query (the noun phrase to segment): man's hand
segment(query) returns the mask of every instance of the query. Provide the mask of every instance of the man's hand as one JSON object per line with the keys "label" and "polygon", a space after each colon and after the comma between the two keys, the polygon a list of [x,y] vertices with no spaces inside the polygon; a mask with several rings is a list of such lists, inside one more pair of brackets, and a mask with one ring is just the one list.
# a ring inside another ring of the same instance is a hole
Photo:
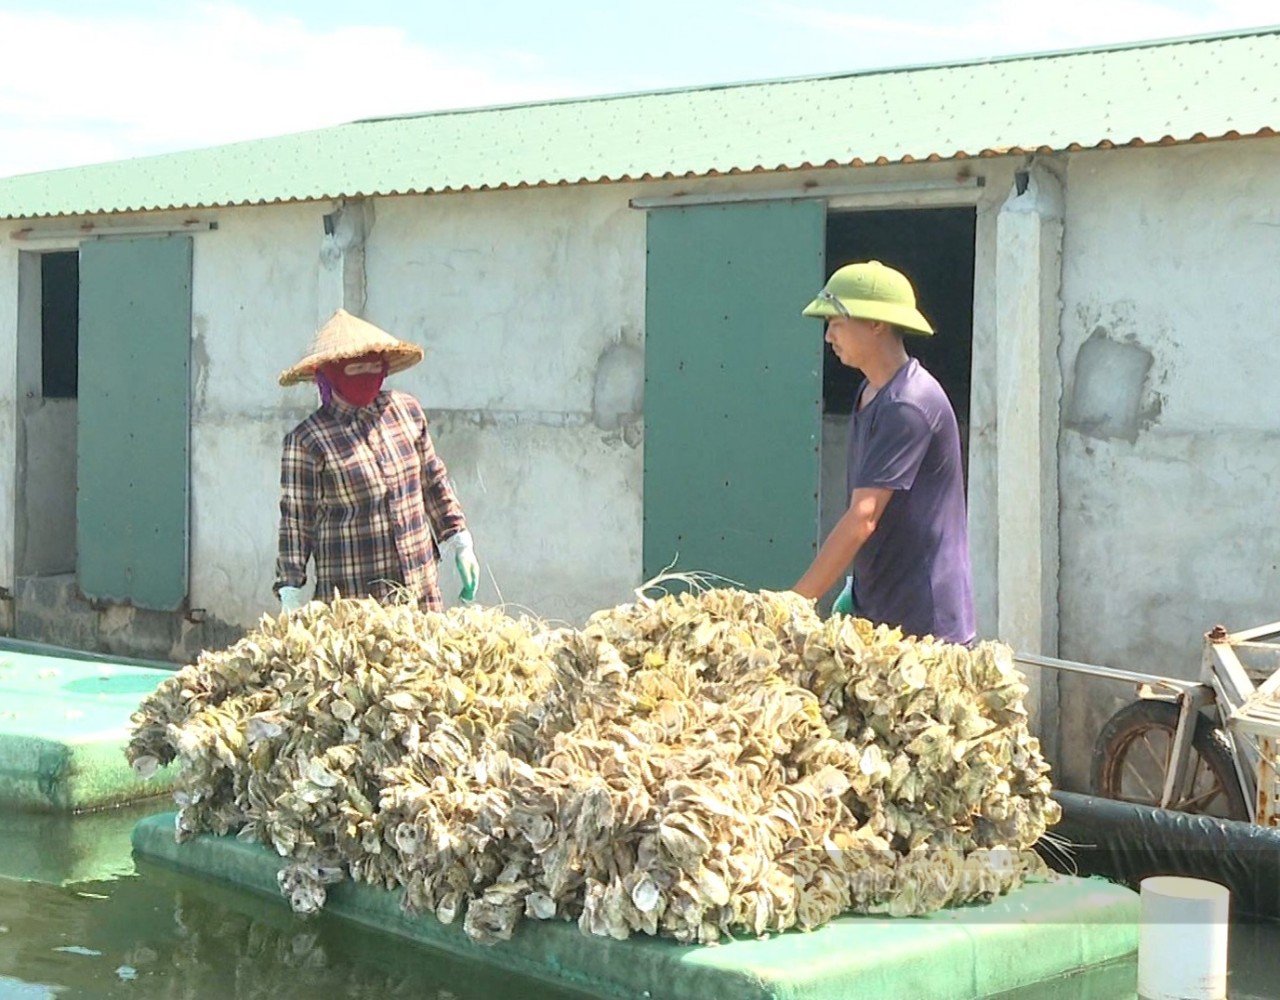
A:
{"label": "man's hand", "polygon": [[852,576],[847,576],[844,588],[838,596],[833,604],[832,609],[832,614],[852,615],[854,612],[852,588],[853,589]]}
{"label": "man's hand", "polygon": [[466,603],[474,600],[479,580],[479,565],[474,553],[474,544],[470,532],[464,529],[444,541],[441,546],[442,555],[451,555],[463,584],[458,598]]}
{"label": "man's hand", "polygon": [[893,493],[892,489],[876,487],[854,489],[849,508],[827,538],[809,569],[792,590],[809,599],[816,599],[827,593],[853,561],[861,547],[874,532],[881,516]]}

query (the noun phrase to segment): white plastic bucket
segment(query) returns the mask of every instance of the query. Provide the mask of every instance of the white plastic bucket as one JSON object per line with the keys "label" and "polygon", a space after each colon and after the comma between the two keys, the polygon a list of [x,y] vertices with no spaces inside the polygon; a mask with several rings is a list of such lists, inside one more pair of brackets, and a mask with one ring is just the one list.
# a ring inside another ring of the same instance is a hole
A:
{"label": "white plastic bucket", "polygon": [[1157,876],[1141,881],[1138,992],[1142,1000],[1225,1000],[1227,993],[1228,925],[1230,893],[1226,887],[1209,881],[1173,876]]}

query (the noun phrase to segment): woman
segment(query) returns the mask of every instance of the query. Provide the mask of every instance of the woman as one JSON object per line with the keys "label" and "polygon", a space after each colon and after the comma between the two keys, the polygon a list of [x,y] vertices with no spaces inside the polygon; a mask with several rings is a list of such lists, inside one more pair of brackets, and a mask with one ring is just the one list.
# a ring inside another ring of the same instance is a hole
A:
{"label": "woman", "polygon": [[279,377],[283,386],[314,380],[323,405],[283,439],[279,541],[275,589],[285,612],[301,607],[308,560],[315,560],[315,599],[371,596],[384,602],[408,593],[425,611],[442,609],[436,565],[442,551],[452,555],[463,583],[460,599],[473,600],[479,575],[472,539],[444,463],[436,455],[421,405],[410,394],[381,388],[385,377],[421,362],[423,351],[340,309],[317,333],[309,354]]}

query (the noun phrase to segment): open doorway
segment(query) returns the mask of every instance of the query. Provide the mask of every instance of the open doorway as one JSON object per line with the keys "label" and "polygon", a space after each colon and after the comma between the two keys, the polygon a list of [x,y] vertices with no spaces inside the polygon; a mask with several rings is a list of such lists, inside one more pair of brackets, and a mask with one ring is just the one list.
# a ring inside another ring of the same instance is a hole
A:
{"label": "open doorway", "polygon": [[79,255],[73,251],[22,254],[20,298],[19,373],[22,386],[18,442],[17,577],[47,577],[74,573],[76,566],[76,464],[79,331]]}
{"label": "open doorway", "polygon": [[[828,276],[844,264],[876,259],[909,275],[916,290],[919,307],[938,333],[933,337],[907,337],[907,351],[939,380],[951,400],[959,425],[962,455],[967,477],[971,374],[976,212],[974,208],[830,211],[826,221],[826,267]],[[861,374],[842,366],[828,347],[824,352],[820,527],[824,539],[846,509],[845,476],[847,428]]]}

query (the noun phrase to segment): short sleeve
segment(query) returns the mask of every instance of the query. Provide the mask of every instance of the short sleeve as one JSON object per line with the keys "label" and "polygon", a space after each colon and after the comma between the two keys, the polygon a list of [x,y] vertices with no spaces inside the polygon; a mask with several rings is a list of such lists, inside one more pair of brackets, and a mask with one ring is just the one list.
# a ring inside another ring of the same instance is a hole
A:
{"label": "short sleeve", "polygon": [[908,403],[895,402],[879,412],[867,438],[866,445],[852,488],[884,488],[894,490],[907,490],[912,487],[932,440],[932,428],[925,415],[916,407]]}

